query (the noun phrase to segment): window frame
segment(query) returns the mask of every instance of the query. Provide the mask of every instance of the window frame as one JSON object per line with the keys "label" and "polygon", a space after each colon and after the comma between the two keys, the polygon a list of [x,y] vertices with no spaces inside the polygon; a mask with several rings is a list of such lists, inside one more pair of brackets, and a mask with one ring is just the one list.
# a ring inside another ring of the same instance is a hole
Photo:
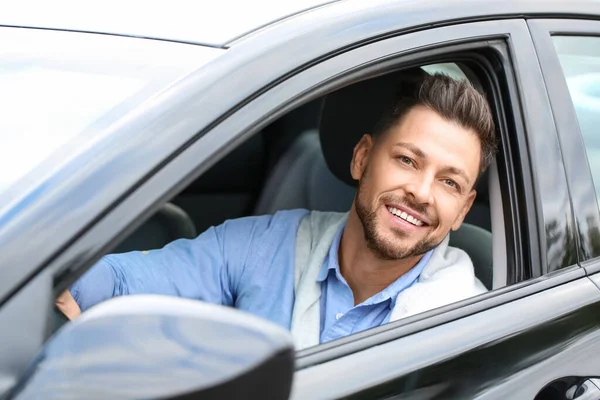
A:
{"label": "window frame", "polygon": [[[578,263],[589,273],[600,272],[600,264],[593,261],[600,256],[600,252],[594,253],[591,241],[587,234],[587,222],[590,218],[596,226],[600,226],[600,210],[596,197],[596,192],[584,142],[579,123],[563,71],[558,54],[553,43],[552,36],[596,36],[600,38],[600,22],[590,20],[544,19],[530,19],[528,24],[546,84],[549,98],[561,146],[572,206],[572,219],[574,224]],[[578,187],[578,194],[573,190]]]}

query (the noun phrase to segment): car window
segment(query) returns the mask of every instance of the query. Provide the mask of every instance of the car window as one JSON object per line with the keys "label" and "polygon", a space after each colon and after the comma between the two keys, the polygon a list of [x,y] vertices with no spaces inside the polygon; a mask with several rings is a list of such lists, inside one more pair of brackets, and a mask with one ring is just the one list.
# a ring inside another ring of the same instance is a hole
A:
{"label": "car window", "polygon": [[[320,145],[320,135],[327,137],[337,134],[337,130],[328,128],[340,122],[340,115],[333,108],[343,99],[361,99],[375,90],[384,99],[392,92],[402,77],[410,72],[400,70],[374,80],[367,80],[329,94],[327,100],[329,107],[317,108],[313,116],[304,111],[303,118],[313,118],[313,125],[319,127],[319,131],[297,132],[297,136],[282,153],[266,175],[256,208],[250,212],[258,219],[237,219],[239,211],[232,207],[222,194],[218,195],[219,202],[210,202],[207,194],[221,190],[201,181],[191,185],[172,201],[181,207],[168,204],[120,244],[116,251],[98,264],[97,272],[107,267],[107,260],[124,274],[146,285],[153,285],[151,276],[142,276],[148,271],[153,271],[152,276],[160,276],[156,257],[166,257],[159,265],[167,265],[173,257],[160,249],[164,246],[191,255],[178,259],[176,267],[169,273],[171,281],[178,286],[187,281],[186,270],[196,271],[199,264],[205,271],[219,271],[220,265],[218,257],[209,256],[212,249],[202,244],[211,242],[211,235],[234,232],[237,236],[234,242],[227,236],[215,236],[214,240],[235,244],[235,250],[226,246],[222,251],[227,258],[231,279],[236,279],[235,265],[241,266],[249,278],[258,282],[266,273],[261,268],[271,262],[290,266],[290,261],[284,257],[291,251],[296,251],[294,237],[304,213],[297,210],[346,213],[350,208],[357,192],[343,176],[337,174],[327,165],[327,150]],[[450,235],[449,245],[464,250],[474,265],[474,284],[466,298],[504,285],[494,284],[493,246],[488,176],[483,176],[478,182],[476,199],[461,228]],[[347,322],[359,317],[367,308],[353,309],[354,302],[343,302],[336,299],[349,293],[341,284],[335,297],[328,291],[330,309],[336,308],[335,316],[323,327],[333,333],[323,339],[329,341],[339,336],[361,331],[371,327],[368,323]],[[92,271],[70,289],[84,312],[105,295],[95,291],[95,287],[103,287],[97,279],[103,279]],[[226,157],[208,172],[219,177],[222,185],[234,188],[237,176],[252,169],[253,165],[247,162],[237,162]],[[293,299],[284,297],[289,292],[285,282],[265,292],[255,288],[246,292],[243,286],[237,284],[233,289],[271,305],[270,296],[278,296],[285,311],[291,309]],[[199,279],[190,288],[196,297],[208,302],[217,300],[202,293],[218,293],[231,290],[225,285],[203,286],[210,279]],[[456,79],[467,80],[464,73],[455,63],[428,64],[422,67],[427,73],[441,72]],[[264,311],[253,305],[244,308],[257,315],[279,321],[286,316],[285,312],[275,313],[272,307]],[[371,113],[350,113],[357,116],[353,123],[372,125],[378,121],[380,110]],[[251,243],[262,250],[242,259],[235,259],[233,254],[247,255],[241,243]],[[220,216],[227,221],[224,225],[206,230],[202,221]],[[269,220],[268,227],[260,238],[246,233],[263,227],[246,224],[263,223]],[[272,256],[274,261],[254,258],[277,247],[284,249]],[[405,281],[414,280],[427,262],[423,262]],[[227,306],[245,307],[242,301],[235,302],[226,297]],[[194,223],[190,215],[201,224],[195,224],[202,239],[195,241]],[[246,158],[266,156],[266,152],[251,151]],[[351,152],[338,163],[349,166]],[[505,262],[494,266],[499,270],[508,268]],[[381,319],[386,315],[375,310],[372,314]],[[360,138],[361,129],[352,132],[354,138]],[[261,170],[267,162],[255,163],[256,168]],[[182,197],[191,197],[196,201],[181,201]],[[260,139],[263,133],[256,133],[253,139]],[[182,246],[192,246],[193,251],[184,250]],[[124,261],[139,256],[139,260],[130,262]],[[330,328],[341,319],[339,328]],[[502,230],[496,226],[495,234],[502,234]],[[159,277],[156,288],[164,285]],[[359,320],[370,321],[369,317],[361,316]],[[387,106],[384,100],[380,102],[380,108]],[[277,124],[272,127],[278,131],[278,127],[286,124]],[[193,241],[176,241],[182,237]],[[385,308],[385,304],[378,302],[376,306]],[[320,123],[324,119],[335,124]],[[406,285],[403,280],[394,286]],[[280,324],[287,326],[284,318]],[[328,236],[332,243],[336,238]],[[500,185],[496,180],[492,185]]]}
{"label": "car window", "polygon": [[[38,178],[66,160],[73,151],[65,146],[90,146],[98,135],[102,135],[127,109],[126,104],[134,99],[139,102],[143,101],[208,61],[215,50],[201,47],[146,40],[81,33],[11,28],[1,28],[0,69],[0,105],[2,112],[0,123],[0,158],[2,162],[0,172],[0,206],[7,203],[23,190],[27,175],[37,168],[41,168]],[[85,138],[80,134],[89,131]],[[54,163],[48,159],[53,155]],[[14,187],[18,182],[20,189]]]}
{"label": "car window", "polygon": [[430,74],[441,73],[445,74],[455,79],[460,80],[468,80],[468,78],[458,65],[455,63],[439,63],[437,64],[431,64],[421,67],[425,71]]}
{"label": "car window", "polygon": [[595,186],[597,198],[600,198],[600,136],[597,129],[600,125],[600,37],[554,36],[553,40],[566,78],[569,90],[575,109],[586,150]]}
{"label": "car window", "polygon": [[[43,59],[34,61],[5,55],[0,66],[0,84],[4,90],[0,91],[0,106],[5,112],[0,122],[0,150],[0,157],[12,168],[3,168],[0,174],[0,191],[19,179],[58,148],[112,108],[142,88],[145,82],[139,78],[107,74],[102,71],[73,70],[59,65],[50,65]],[[35,112],[35,117],[28,118],[30,112]],[[86,93],[97,93],[93,96],[86,96]]]}

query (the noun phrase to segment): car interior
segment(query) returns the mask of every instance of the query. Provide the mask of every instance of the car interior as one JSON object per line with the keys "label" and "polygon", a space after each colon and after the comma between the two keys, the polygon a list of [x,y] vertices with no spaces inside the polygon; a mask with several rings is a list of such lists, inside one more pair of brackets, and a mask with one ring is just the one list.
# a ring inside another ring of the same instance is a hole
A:
{"label": "car interior", "polygon": [[[396,94],[397,82],[410,74],[442,72],[458,79],[468,79],[477,87],[481,88],[476,76],[464,64],[442,63],[401,70],[350,85],[298,107],[264,128],[232,151],[159,210],[114,249],[113,253],[160,248],[175,239],[195,237],[211,226],[222,224],[225,220],[254,215],[271,214],[279,210],[302,208],[311,210],[344,212],[350,209],[354,197],[356,184],[351,178],[349,168],[353,148],[363,134],[372,129],[381,111]],[[461,228],[451,233],[450,245],[465,250],[472,259],[477,277],[490,290],[506,285],[506,269],[503,214],[497,168],[494,162],[477,184],[477,197]]]}

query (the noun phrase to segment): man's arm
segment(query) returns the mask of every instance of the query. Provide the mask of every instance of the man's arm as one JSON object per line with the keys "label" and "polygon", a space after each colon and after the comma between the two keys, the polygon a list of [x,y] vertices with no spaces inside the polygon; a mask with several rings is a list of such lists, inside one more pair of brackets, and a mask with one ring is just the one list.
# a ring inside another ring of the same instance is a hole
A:
{"label": "man's arm", "polygon": [[[193,240],[177,240],[159,250],[141,251],[105,256],[56,300],[56,305],[70,320],[94,305],[113,297],[131,294],[161,294],[198,299],[218,304],[233,305],[230,275],[236,275],[243,262],[244,247],[249,241],[247,237],[239,243],[239,257],[229,257],[228,263],[224,263],[222,240],[224,225],[209,229]],[[251,230],[252,221],[232,221],[235,228],[242,237]]]}
{"label": "man's arm", "polygon": [[70,290],[66,290],[58,297],[55,303],[57,307],[68,319],[72,320],[80,315],[81,311],[78,304],[77,304],[69,291]]}
{"label": "man's arm", "polygon": [[283,325],[288,324],[286,312],[276,310],[290,308],[293,301],[293,287],[293,257],[297,227],[306,210],[281,211],[273,216],[249,217],[227,221],[223,224],[209,229],[193,240],[179,239],[159,250],[141,251],[106,256],[73,285],[68,293],[61,295],[56,304],[70,319],[98,303],[116,296],[132,294],[162,294],[201,300],[222,305],[234,306],[275,320]]}

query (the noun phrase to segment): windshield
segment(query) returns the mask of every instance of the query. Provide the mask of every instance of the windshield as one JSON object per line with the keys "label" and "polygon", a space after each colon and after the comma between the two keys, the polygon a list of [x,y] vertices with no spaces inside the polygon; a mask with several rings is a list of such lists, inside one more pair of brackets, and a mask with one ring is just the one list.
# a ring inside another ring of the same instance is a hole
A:
{"label": "windshield", "polygon": [[46,30],[11,28],[0,28],[0,105],[2,112],[0,119],[0,180],[1,204],[10,199],[11,186],[15,193],[14,185],[43,164],[43,168],[34,175],[39,178],[55,165],[50,159],[56,158],[56,166],[76,148],[93,145],[94,139],[128,109],[145,100],[213,58],[220,50],[192,45],[124,37]]}

